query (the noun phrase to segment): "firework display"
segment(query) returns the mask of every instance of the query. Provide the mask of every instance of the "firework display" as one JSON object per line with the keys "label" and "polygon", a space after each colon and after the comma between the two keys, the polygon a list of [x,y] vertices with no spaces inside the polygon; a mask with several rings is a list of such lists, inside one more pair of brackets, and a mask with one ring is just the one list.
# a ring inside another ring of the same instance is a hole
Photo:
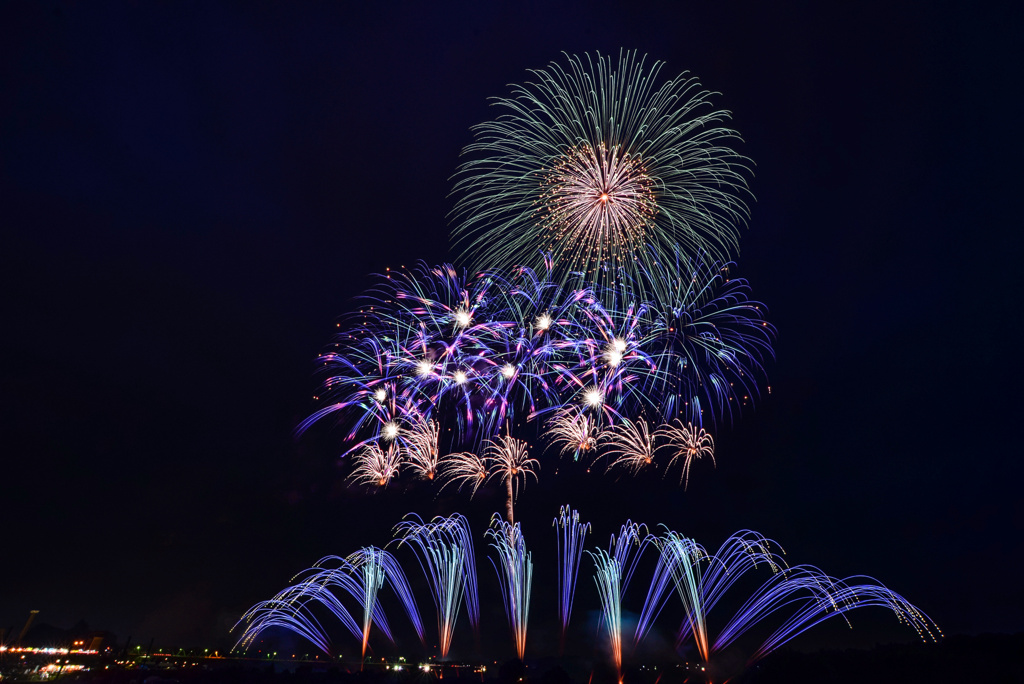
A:
{"label": "firework display", "polygon": [[[712,107],[710,94],[688,75],[660,82],[662,64],[624,51],[617,59],[583,54],[532,72],[532,79],[496,101],[498,117],[477,127],[455,179],[454,242],[464,250],[456,263],[387,271],[363,297],[359,310],[345,318],[330,349],[318,358],[321,406],[297,427],[299,434],[322,422],[341,427],[350,484],[371,489],[429,484],[473,495],[493,484],[505,491],[505,516],[495,513],[485,534],[517,657],[525,658],[534,566],[515,507],[528,479],[537,479],[548,457],[633,478],[652,472],[688,488],[693,466],[716,458],[713,430],[730,423],[760,397],[776,331],[746,281],[733,275],[741,228],[747,219],[749,161],[728,147],[739,135],[725,126],[730,113]],[[942,634],[925,613],[871,578],[836,579],[809,565],[787,566],[777,543],[747,529],[730,536],[713,555],[691,538],[664,527],[657,533],[628,520],[605,548],[584,548],[590,524],[565,505],[552,523],[556,531],[558,620],[564,650],[584,553],[589,559],[611,664],[622,682],[625,610],[638,610],[632,646],[644,642],[669,605],[684,617],[672,631],[678,645],[690,643],[702,663],[774,622],[749,662],[759,660],[811,627],[859,607],[884,606],[928,640]],[[286,629],[331,652],[328,617],[358,640],[365,660],[373,628],[394,641],[377,594],[386,583],[397,594],[424,648],[423,628],[409,583],[391,552],[368,546],[347,558],[325,558],[290,587],[244,613],[238,648],[248,648],[265,630]],[[413,513],[395,527],[394,553],[412,551],[438,614],[436,657],[447,658],[463,604],[478,641],[481,615],[473,537],[468,519],[457,513],[425,522]],[[729,590],[745,591],[756,568],[770,573],[730,614],[719,607]],[[632,582],[650,571],[642,602],[629,594]]]}

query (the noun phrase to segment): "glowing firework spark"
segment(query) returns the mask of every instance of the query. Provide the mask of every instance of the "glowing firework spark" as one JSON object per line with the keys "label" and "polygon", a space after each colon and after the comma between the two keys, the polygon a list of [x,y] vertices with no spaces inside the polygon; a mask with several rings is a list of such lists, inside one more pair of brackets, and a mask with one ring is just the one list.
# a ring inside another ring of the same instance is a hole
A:
{"label": "glowing firework spark", "polygon": [[603,433],[602,439],[608,446],[605,454],[612,458],[609,469],[622,468],[634,474],[648,467],[653,463],[655,451],[654,437],[656,433],[652,433],[646,421],[640,418],[635,421],[625,420],[611,427]]}
{"label": "glowing firework spark", "polygon": [[590,528],[590,523],[581,523],[578,512],[567,506],[563,506],[553,524],[556,528],[559,572],[559,615],[561,623],[561,635],[560,648],[564,649],[565,636],[571,615],[579,566],[584,549],[584,539]]}
{"label": "glowing firework spark", "polygon": [[385,450],[375,443],[371,443],[363,446],[362,450],[355,455],[356,467],[349,476],[352,481],[357,484],[366,484],[384,487],[398,474],[401,461],[401,453],[397,444],[391,444]]}
{"label": "glowing firework spark", "polygon": [[500,584],[506,613],[514,638],[518,657],[521,661],[524,657],[530,602],[533,565],[531,555],[527,551],[519,523],[512,524],[501,520],[499,515],[495,514],[486,533],[498,555],[498,561],[491,560]]}
{"label": "glowing firework spark", "polygon": [[509,524],[514,523],[513,509],[515,496],[520,488],[524,487],[529,475],[537,480],[535,469],[539,467],[539,462],[529,456],[526,442],[507,436],[500,436],[486,444],[484,456],[488,465],[489,479],[498,479],[507,489],[507,515]]}
{"label": "glowing firework spark", "polygon": [[580,456],[589,455],[597,449],[599,435],[595,422],[590,416],[574,407],[568,407],[557,412],[554,418],[549,421],[545,436],[550,439],[553,447],[560,448],[560,456],[572,453],[574,460],[579,460]]}
{"label": "glowing firework spark", "polygon": [[714,445],[713,438],[701,428],[677,420],[670,424],[660,426],[655,435],[668,441],[658,449],[669,449],[673,455],[666,467],[666,472],[672,468],[677,461],[682,461],[682,473],[680,480],[684,485],[684,489],[688,484],[688,478],[692,462],[704,456],[710,457],[714,463]]}
{"label": "glowing firework spark", "polygon": [[725,145],[739,136],[722,125],[731,115],[711,107],[710,94],[686,74],[659,84],[662,63],[649,64],[635,53],[621,52],[617,60],[599,55],[568,56],[565,64],[554,63],[532,73],[533,81],[513,87],[511,97],[495,99],[500,117],[474,127],[476,141],[467,147],[454,189],[459,198],[453,213],[455,244],[466,246],[469,259],[475,266],[503,270],[519,264],[539,268],[541,252],[551,252],[561,282],[610,284],[653,263],[668,264],[678,244],[689,254],[708,253],[722,260],[738,249],[739,227],[747,221],[747,160]]}

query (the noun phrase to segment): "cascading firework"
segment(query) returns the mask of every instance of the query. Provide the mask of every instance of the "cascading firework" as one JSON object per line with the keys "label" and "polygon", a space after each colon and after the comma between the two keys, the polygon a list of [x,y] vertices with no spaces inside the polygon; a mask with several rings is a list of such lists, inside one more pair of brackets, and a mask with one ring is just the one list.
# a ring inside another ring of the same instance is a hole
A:
{"label": "cascading firework", "polygon": [[631,579],[641,552],[648,541],[649,536],[643,526],[628,521],[622,527],[618,535],[612,535],[608,550],[600,549],[586,551],[595,563],[595,580],[601,604],[601,614],[608,636],[613,663],[621,681],[622,665],[622,599]]}
{"label": "cascading firework", "polygon": [[514,636],[517,655],[520,660],[524,658],[532,583],[533,565],[531,554],[527,552],[525,543],[519,523],[504,522],[496,513],[486,534],[491,541],[491,546],[495,549],[498,559],[491,561],[497,575],[509,624]]}
{"label": "cascading firework", "polygon": [[[330,652],[327,634],[312,611],[318,605],[325,608],[361,641],[362,655],[365,656],[371,626],[375,624],[389,640],[393,641],[390,628],[377,599],[380,588],[387,582],[401,602],[421,642],[425,639],[416,602],[402,569],[392,554],[376,547],[365,547],[345,558],[330,556],[323,558],[302,575],[302,581],[287,588],[270,600],[258,603],[243,615],[238,624],[247,623],[238,645],[247,646],[262,632],[271,627],[282,627],[298,633],[326,653]],[[363,610],[363,623],[361,629],[334,589],[339,589],[357,601]]]}
{"label": "cascading firework", "polygon": [[408,545],[414,550],[421,567],[428,580],[437,612],[439,648],[441,657],[447,657],[458,613],[465,597],[472,626],[477,630],[479,625],[479,601],[477,591],[477,575],[471,535],[466,517],[457,514],[444,518],[436,518],[429,523],[424,523],[415,516],[399,523],[394,530],[401,544]]}
{"label": "cascading firework", "polygon": [[578,512],[567,506],[563,506],[553,524],[556,530],[559,574],[558,590],[559,600],[558,605],[561,628],[560,643],[560,650],[564,649],[565,636],[570,620],[575,592],[579,566],[584,550],[584,540],[590,528],[590,523],[581,523]]}

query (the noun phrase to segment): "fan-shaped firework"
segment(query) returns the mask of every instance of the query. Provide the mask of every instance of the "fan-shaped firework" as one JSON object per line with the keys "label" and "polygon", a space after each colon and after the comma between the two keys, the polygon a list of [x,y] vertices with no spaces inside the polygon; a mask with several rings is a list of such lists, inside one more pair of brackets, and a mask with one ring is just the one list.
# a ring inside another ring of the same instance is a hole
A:
{"label": "fan-shaped firework", "polygon": [[626,419],[608,429],[602,436],[608,447],[604,454],[611,458],[608,469],[622,468],[634,474],[653,464],[655,448],[655,433],[651,431],[647,423],[642,417],[634,421]]}
{"label": "fan-shaped firework", "polygon": [[487,459],[473,452],[461,452],[449,456],[442,462],[442,479],[445,485],[455,483],[458,489],[469,488],[471,498],[486,480],[489,473]]}
{"label": "fan-shaped firework", "polygon": [[658,428],[655,435],[666,439],[667,443],[661,447],[671,451],[672,455],[670,460],[666,467],[666,472],[672,468],[676,462],[682,461],[682,473],[681,480],[687,487],[689,474],[693,461],[705,456],[710,457],[714,462],[714,443],[712,437],[701,428],[690,424],[684,424],[677,420],[670,424],[664,425]]}
{"label": "fan-shaped firework", "polygon": [[560,455],[564,456],[571,453],[575,460],[593,453],[598,447],[599,432],[593,419],[586,412],[575,406],[570,406],[559,410],[549,422],[545,435],[554,447],[560,449]]}
{"label": "fan-shaped firework", "polygon": [[650,62],[633,52],[622,52],[617,59],[600,55],[567,56],[565,62],[532,71],[529,82],[513,86],[509,97],[494,99],[498,118],[474,127],[475,142],[467,146],[454,188],[456,196],[454,242],[466,248],[467,260],[479,269],[507,269],[518,264],[538,268],[542,253],[552,253],[559,282],[613,284],[621,276],[658,262],[667,264],[678,244],[689,254],[707,253],[724,260],[738,249],[739,227],[746,219],[748,161],[727,146],[740,137],[725,125],[731,114],[712,106],[709,93],[689,74],[661,81],[662,62]]}
{"label": "fan-shaped firework", "polygon": [[361,450],[355,454],[356,467],[349,476],[355,483],[381,486],[385,486],[398,474],[401,461],[400,451],[397,444],[386,445],[383,449],[378,443],[371,443],[363,446]]}

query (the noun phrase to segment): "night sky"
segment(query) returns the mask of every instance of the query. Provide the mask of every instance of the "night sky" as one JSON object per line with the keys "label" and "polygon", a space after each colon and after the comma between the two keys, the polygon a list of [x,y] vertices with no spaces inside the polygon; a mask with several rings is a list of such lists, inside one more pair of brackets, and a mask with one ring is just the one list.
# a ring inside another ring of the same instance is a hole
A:
{"label": "night sky", "polygon": [[[666,62],[666,76],[689,70],[730,110],[745,141],[738,150],[756,161],[751,219],[737,264],[779,329],[769,397],[717,436],[717,467],[698,463],[686,491],[660,479],[617,480],[544,461],[540,485],[529,485],[519,503],[528,542],[537,549],[539,596],[531,614],[539,634],[554,622],[551,518],[568,502],[596,524],[591,544],[602,543],[626,518],[669,525],[714,548],[732,531],[751,527],[782,543],[791,563],[812,563],[834,575],[871,574],[927,611],[948,634],[1024,630],[1020,367],[1021,311],[1021,11],[1017,6],[936,8],[933,3],[539,2],[407,3],[17,3],[0,8],[0,275],[3,285],[0,503],[3,507],[0,628],[20,627],[32,608],[40,621],[67,628],[80,619],[124,637],[185,645],[227,643],[227,630],[246,607],[284,587],[293,574],[321,557],[388,541],[390,526],[409,510],[425,516],[463,510],[480,533],[503,501],[497,492],[467,499],[413,486],[372,496],[345,487],[340,433],[322,429],[296,440],[292,429],[315,408],[314,360],[375,273],[404,264],[450,261],[447,218],[452,175],[473,124],[492,116],[486,100],[566,52],[635,50]],[[914,637],[877,611],[825,636],[841,646]],[[589,579],[582,579],[580,611],[596,607]],[[481,561],[481,584],[494,585],[489,565]]]}

